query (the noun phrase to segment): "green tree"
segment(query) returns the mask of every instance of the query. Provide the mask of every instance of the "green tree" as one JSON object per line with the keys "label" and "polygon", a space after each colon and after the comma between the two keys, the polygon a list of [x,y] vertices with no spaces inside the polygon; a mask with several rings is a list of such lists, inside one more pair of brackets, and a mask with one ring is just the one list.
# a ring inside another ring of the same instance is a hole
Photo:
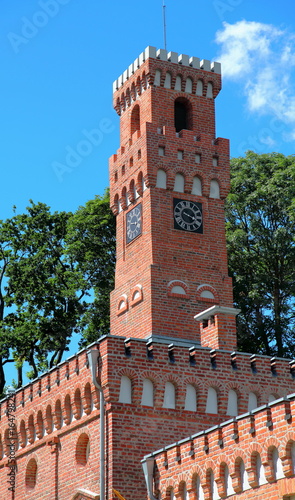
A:
{"label": "green tree", "polygon": [[108,189],[103,197],[97,196],[78,209],[68,221],[66,243],[66,251],[71,261],[75,263],[75,269],[83,282],[88,295],[92,299],[79,323],[82,334],[80,345],[82,347],[96,340],[100,336],[109,333],[110,317],[110,293],[114,287],[115,256],[116,236],[115,217],[109,207],[109,193]]}
{"label": "green tree", "polygon": [[294,211],[295,189],[295,158],[277,153],[259,155],[248,150],[246,157],[233,159],[231,163],[231,190],[226,203],[227,236],[229,263],[229,267],[234,280],[234,304],[242,310],[238,318],[238,332],[239,350],[259,352],[270,355],[289,356],[294,354],[295,340],[295,226]]}
{"label": "green tree", "polygon": [[18,386],[22,385],[22,366],[25,360],[30,364],[31,370],[29,376],[33,378],[43,371],[59,363],[64,353],[68,348],[73,332],[80,333],[81,343],[96,339],[102,334],[108,332],[109,324],[109,293],[113,284],[113,270],[115,258],[114,241],[114,217],[109,208],[109,195],[107,191],[103,197],[98,197],[79,208],[75,214],[64,212],[51,213],[49,207],[41,203],[31,203],[26,212],[0,223],[0,389],[1,394],[5,384],[4,365],[14,360],[18,371]]}

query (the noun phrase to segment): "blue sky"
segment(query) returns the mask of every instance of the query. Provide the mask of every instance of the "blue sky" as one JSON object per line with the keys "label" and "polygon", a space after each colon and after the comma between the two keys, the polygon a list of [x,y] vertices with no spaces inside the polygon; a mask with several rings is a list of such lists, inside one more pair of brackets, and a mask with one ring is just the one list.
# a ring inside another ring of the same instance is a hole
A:
{"label": "blue sky", "polygon": [[[112,107],[112,83],[149,44],[163,49],[162,0],[143,2],[132,0],[107,2],[96,0],[13,0],[3,3],[0,19],[2,75],[0,81],[1,117],[1,179],[0,220],[12,216],[12,206],[16,204],[18,213],[24,211],[29,199],[46,203],[54,210],[73,210],[98,194],[102,194],[108,183],[108,158],[119,148],[119,119]],[[231,156],[241,156],[249,148],[259,153],[277,151],[287,154],[294,154],[295,124],[295,14],[294,0],[206,0],[188,0],[181,2],[166,0],[167,24],[167,50],[222,62],[223,88],[216,101],[217,135],[231,140]],[[96,143],[85,149],[86,136],[95,129],[98,133]],[[75,150],[76,157],[75,163],[66,163],[66,156]],[[61,174],[56,164],[66,165],[67,169]],[[77,155],[77,151],[83,151],[83,155]]]}

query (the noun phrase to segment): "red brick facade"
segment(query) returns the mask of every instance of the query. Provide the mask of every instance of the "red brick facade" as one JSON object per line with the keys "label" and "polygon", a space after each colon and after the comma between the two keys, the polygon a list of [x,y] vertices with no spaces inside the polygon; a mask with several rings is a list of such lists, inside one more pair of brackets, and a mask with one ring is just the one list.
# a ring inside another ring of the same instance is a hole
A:
{"label": "red brick facade", "polygon": [[295,394],[288,398],[270,403],[268,407],[254,411],[246,416],[242,416],[189,438],[178,444],[171,445],[145,459],[155,464],[154,485],[155,495],[161,495],[161,499],[169,500],[173,498],[197,500],[197,499],[212,500],[223,498],[229,498],[236,500],[257,499],[261,500],[278,499],[293,500],[295,491],[295,431],[294,427],[295,407]]}
{"label": "red brick facade", "polygon": [[[142,500],[148,496],[141,461],[143,456],[168,446],[168,451],[155,454],[154,495],[161,491],[161,498],[169,497],[171,488],[178,499],[185,495],[184,481],[190,500],[197,499],[195,480],[198,473],[206,500],[213,499],[208,481],[212,472],[222,498],[226,498],[222,481],[222,470],[228,470],[236,493],[240,490],[234,461],[242,456],[249,477],[251,497],[239,492],[240,498],[254,498],[252,491],[258,492],[250,458],[259,450],[266,473],[266,487],[270,499],[293,492],[293,470],[291,465],[293,400],[289,399],[229,424],[223,425],[229,418],[294,392],[294,379],[288,361],[234,352],[236,341],[231,281],[227,274],[223,203],[229,188],[229,161],[228,140],[215,138],[214,100],[221,87],[219,65],[200,60],[148,48],[114,84],[114,105],[121,118],[121,148],[110,162],[112,208],[117,215],[117,260],[115,289],[111,298],[111,333],[90,347],[98,352],[98,364],[93,381],[86,349],[15,393],[15,411],[7,399],[0,402],[0,500],[81,500],[114,499],[116,489],[127,500]],[[267,450],[277,447],[286,479],[273,477],[263,446],[266,438]],[[175,199],[191,202],[193,209],[186,209],[185,230],[174,225]],[[100,444],[100,397],[97,385],[101,387],[104,399],[105,457],[101,465]],[[188,230],[198,208],[203,212],[203,233]],[[9,491],[8,473],[15,450],[15,492]],[[103,468],[106,489],[100,492],[100,472]],[[179,120],[185,119],[188,129],[177,131]],[[206,431],[188,441],[187,437]],[[255,433],[249,433],[250,425],[255,427]],[[183,444],[169,446],[184,439]],[[208,431],[214,425],[222,426]],[[10,430],[16,428],[16,437]],[[273,425],[266,426],[270,418]]]}
{"label": "red brick facade", "polygon": [[[214,304],[232,307],[232,285],[228,276],[224,221],[224,199],[229,189],[229,145],[228,140],[215,137],[215,115],[214,100],[221,88],[221,74],[212,71],[208,60],[203,65],[203,70],[194,60],[191,67],[185,55],[182,63],[168,61],[166,52],[162,51],[159,55],[163,58],[150,57],[143,61],[140,67],[124,81],[124,77],[115,82],[114,105],[120,117],[121,147],[110,161],[110,182],[112,207],[117,216],[117,252],[116,285],[112,297],[111,330],[113,334],[144,338],[152,334],[185,339],[200,343],[199,323],[194,320],[194,315]],[[203,211],[203,234],[174,229],[173,199],[181,199],[201,203]],[[138,204],[142,206],[142,234],[130,243],[126,241],[126,214]],[[182,130],[177,134],[175,127],[175,103],[178,99],[187,109],[188,130]],[[186,292],[186,296],[169,293],[170,285],[175,282],[181,283]],[[139,284],[142,288],[142,300],[135,306],[131,305],[133,291]],[[217,199],[210,196],[211,180],[219,184],[220,195]],[[166,176],[166,187],[158,187],[157,174],[160,169]],[[174,186],[177,174],[183,175],[184,183],[182,191]],[[213,298],[201,296],[200,287],[209,287]],[[201,191],[199,195],[193,194],[194,179],[198,179]],[[151,47],[145,54],[155,56]],[[136,113],[137,119],[135,132],[133,118]],[[212,97],[208,90],[209,83],[212,87]],[[202,88],[196,94],[199,81]],[[216,62],[213,69],[220,70]]]}

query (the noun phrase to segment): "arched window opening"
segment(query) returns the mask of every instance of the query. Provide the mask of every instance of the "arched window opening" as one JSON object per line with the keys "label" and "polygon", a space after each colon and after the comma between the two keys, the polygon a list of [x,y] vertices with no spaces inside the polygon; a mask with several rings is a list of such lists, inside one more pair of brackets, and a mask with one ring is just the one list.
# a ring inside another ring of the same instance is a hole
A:
{"label": "arched window opening", "polygon": [[224,483],[226,496],[231,496],[229,495],[235,494],[235,490],[233,488],[232,479],[229,473],[229,470],[227,465],[225,465],[224,468]]}
{"label": "arched window opening", "polygon": [[210,387],[208,389],[207,400],[206,409],[206,413],[218,414],[218,399],[217,392],[214,388]]}
{"label": "arched window opening", "polygon": [[181,91],[182,81],[181,77],[179,74],[176,78],[175,85],[174,89],[178,91]]}
{"label": "arched window opening", "polygon": [[268,403],[270,403],[276,400],[277,399],[279,398],[273,394],[269,394],[268,399]]}
{"label": "arched window opening", "polygon": [[174,107],[174,120],[176,132],[179,132],[184,129],[192,130],[192,107],[190,103],[187,99],[183,98],[179,98],[175,100]]}
{"label": "arched window opening", "polygon": [[221,497],[219,497],[217,485],[215,481],[213,472],[214,471],[210,470],[209,475],[209,479],[210,495],[212,499],[213,500],[217,500]]}
{"label": "arched window opening", "polygon": [[165,88],[166,88],[170,89],[171,87],[171,75],[168,71],[165,76],[164,87]]}
{"label": "arched window opening", "polygon": [[144,406],[148,406],[153,407],[154,403],[154,389],[153,382],[149,379],[144,379],[143,384],[143,388],[141,404]]}
{"label": "arched window opening", "polygon": [[188,500],[188,495],[186,483],[184,483],[182,487],[182,500]]}
{"label": "arched window opening", "polygon": [[275,479],[280,479],[285,477],[284,475],[282,463],[280,458],[278,452],[277,448],[274,448],[272,452],[272,454],[273,470]]}
{"label": "arched window opening", "polygon": [[253,410],[258,407],[258,403],[256,394],[252,392],[250,392],[248,398],[248,410],[249,412]]}
{"label": "arched window opening", "polygon": [[196,412],[197,408],[197,398],[196,391],[195,387],[191,384],[187,384],[186,389],[185,408],[185,410],[189,411]]}
{"label": "arched window opening", "polygon": [[203,488],[201,484],[200,478],[201,477],[197,476],[196,481],[196,487],[197,499],[200,500],[204,500],[204,492]]}
{"label": "arched window opening", "polygon": [[211,291],[207,290],[203,290],[200,295],[200,297],[210,299],[215,299],[214,295]]}
{"label": "arched window opening", "polygon": [[213,98],[213,86],[211,82],[209,82],[207,86],[207,90],[206,97],[211,98]]}
{"label": "arched window opening", "polygon": [[238,414],[238,397],[237,392],[231,389],[228,394],[228,400],[227,411],[227,415],[233,416],[237,416]]}
{"label": "arched window opening", "polygon": [[202,80],[198,80],[196,90],[196,95],[198,96],[202,96],[203,94],[203,84]]}
{"label": "arched window opening", "polygon": [[179,295],[186,295],[186,291],[185,290],[182,286],[178,285],[176,285],[172,287],[171,292],[172,293]]}
{"label": "arched window opening", "polygon": [[198,196],[202,196],[202,186],[201,179],[199,177],[195,176],[193,179],[192,194],[194,194]]}
{"label": "arched window opening", "polygon": [[192,85],[193,83],[191,78],[188,78],[186,79],[185,92],[189,93],[192,93]]}
{"label": "arched window opening", "polygon": [[262,485],[267,483],[265,476],[264,468],[262,464],[261,458],[259,453],[255,456],[256,466],[256,473],[257,481],[258,485]]}
{"label": "arched window opening", "polygon": [[184,185],[185,181],[184,176],[183,174],[177,173],[175,177],[174,186],[174,191],[179,192],[184,192]]}
{"label": "arched window opening", "polygon": [[158,169],[157,174],[157,176],[156,187],[166,189],[167,183],[167,176],[166,172],[162,169]]}
{"label": "arched window opening", "polygon": [[131,404],[132,402],[132,386],[131,379],[124,375],[121,378],[121,382],[119,400],[120,403]]}
{"label": "arched window opening", "polygon": [[138,130],[139,132],[140,128],[140,108],[138,104],[137,104],[133,107],[131,115],[131,135]]}
{"label": "arched window opening", "polygon": [[175,409],[175,386],[170,382],[166,382],[165,387],[164,399],[163,404],[163,408],[166,408]]}
{"label": "arched window opening", "polygon": [[155,73],[154,84],[154,86],[160,86],[161,82],[161,70],[157,69]]}
{"label": "arched window opening", "polygon": [[218,181],[214,180],[211,180],[210,185],[210,192],[209,196],[210,198],[214,198],[219,199],[220,197],[220,189]]}
{"label": "arched window opening", "polygon": [[248,480],[248,477],[243,460],[241,460],[239,464],[239,470],[241,481],[241,485],[242,491],[249,489],[250,487]]}

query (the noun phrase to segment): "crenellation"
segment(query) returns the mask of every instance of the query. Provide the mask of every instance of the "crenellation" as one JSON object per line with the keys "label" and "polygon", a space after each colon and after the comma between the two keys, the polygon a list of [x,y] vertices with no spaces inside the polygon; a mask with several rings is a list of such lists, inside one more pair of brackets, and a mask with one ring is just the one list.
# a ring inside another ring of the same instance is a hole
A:
{"label": "crenellation", "polygon": [[221,64],[218,62],[213,62],[204,59],[200,61],[199,57],[191,57],[187,55],[174,52],[168,52],[163,49],[157,49],[154,47],[148,46],[130,66],[119,77],[113,84],[113,91],[115,92],[121,88],[128,79],[132,77],[135,72],[150,58],[159,60],[160,61],[168,62],[182,66],[186,66],[195,69],[218,74],[221,75]]}

